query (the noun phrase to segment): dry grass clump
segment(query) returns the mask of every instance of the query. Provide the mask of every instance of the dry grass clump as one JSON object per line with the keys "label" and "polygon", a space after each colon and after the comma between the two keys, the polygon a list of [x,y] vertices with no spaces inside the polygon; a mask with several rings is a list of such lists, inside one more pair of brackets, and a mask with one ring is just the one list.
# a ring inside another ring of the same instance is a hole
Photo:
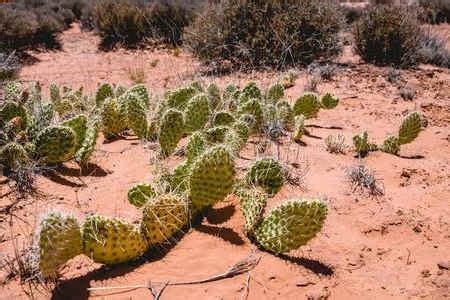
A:
{"label": "dry grass clump", "polygon": [[362,192],[366,191],[372,196],[379,196],[384,195],[384,186],[380,180],[376,178],[374,172],[362,164],[358,164],[358,165],[350,167],[346,170],[346,174],[347,178],[351,185],[353,191],[358,190]]}
{"label": "dry grass clump", "polygon": [[324,141],[326,148],[327,151],[331,153],[339,154],[343,154],[346,152],[347,146],[345,142],[345,137],[341,134],[335,135],[337,136],[331,135],[327,136]]}
{"label": "dry grass clump", "polygon": [[341,48],[338,39],[338,32],[341,27],[342,19],[337,3],[333,1],[323,1],[303,0],[299,1],[287,0],[283,1],[277,0],[264,1],[246,0],[230,0],[212,3],[206,7],[193,24],[186,30],[185,42],[194,54],[206,65],[215,69],[235,68],[245,70],[264,67],[280,68],[300,64],[306,65],[317,59],[322,58],[328,59],[338,54]]}

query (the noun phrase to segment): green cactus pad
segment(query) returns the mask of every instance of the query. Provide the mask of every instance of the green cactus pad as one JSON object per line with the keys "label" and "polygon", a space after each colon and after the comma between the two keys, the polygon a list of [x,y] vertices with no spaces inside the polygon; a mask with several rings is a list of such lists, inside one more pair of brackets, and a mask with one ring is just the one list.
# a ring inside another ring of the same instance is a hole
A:
{"label": "green cactus pad", "polygon": [[73,129],[63,126],[51,126],[46,128],[41,132],[39,134],[36,139],[36,150],[40,157],[47,163],[51,164],[56,163],[60,163],[68,160],[72,158],[75,153],[76,147],[76,134]]}
{"label": "green cactus pad", "polygon": [[318,200],[305,200],[292,200],[284,203],[272,210],[263,220],[255,232],[255,238],[257,242],[262,248],[275,253],[285,253],[299,248],[316,236],[321,229],[327,214],[327,208],[325,204]]}
{"label": "green cactus pad", "polygon": [[294,113],[288,102],[284,101],[279,101],[276,106],[277,110],[277,118],[281,120],[283,123],[283,127],[287,130],[291,130],[294,128],[295,124],[295,120]]}
{"label": "green cactus pad", "polygon": [[58,269],[66,263],[67,261],[76,256],[83,253],[80,226],[76,218],[72,216],[63,214],[59,212],[51,212],[44,217],[40,223],[38,235],[39,249],[39,268],[42,274],[46,278],[57,277]]}
{"label": "green cactus pad", "polygon": [[204,91],[203,82],[201,81],[194,81],[189,85],[198,91],[199,93],[203,93]]}
{"label": "green cactus pad", "polygon": [[316,94],[312,93],[305,93],[305,94],[298,98],[295,102],[293,109],[294,113],[296,116],[301,114],[305,116],[306,119],[312,118],[316,117],[318,112],[319,112],[321,105]]}
{"label": "green cactus pad", "polygon": [[230,84],[226,86],[223,93],[223,99],[228,101],[236,98],[234,97],[237,96],[237,93],[239,93],[239,91],[236,85],[232,84]]}
{"label": "green cactus pad", "polygon": [[380,147],[382,151],[388,153],[396,155],[399,153],[400,149],[400,145],[398,137],[390,135],[385,139],[382,146]]}
{"label": "green cactus pad", "polygon": [[249,133],[250,131],[248,126],[245,122],[241,121],[238,121],[232,124],[232,129],[234,130],[241,140],[243,144],[246,144],[249,137]]}
{"label": "green cactus pad", "polygon": [[277,160],[270,158],[264,158],[256,161],[252,164],[248,171],[246,175],[246,179],[247,183],[262,187],[269,195],[274,195],[280,190],[283,185],[285,181],[285,171],[282,166]]}
{"label": "green cactus pad", "polygon": [[149,245],[153,245],[169,241],[172,236],[189,223],[189,215],[187,203],[182,198],[172,194],[164,194],[152,199],[145,204],[143,208],[143,217],[141,225],[141,229]]}
{"label": "green cactus pad", "polygon": [[321,104],[323,108],[327,109],[331,109],[335,108],[338,104],[339,102],[339,98],[336,97],[329,93],[326,93],[321,99]]}
{"label": "green cactus pad", "polygon": [[276,83],[269,88],[266,93],[266,99],[270,102],[274,103],[277,102],[284,97],[284,88],[282,84],[278,83]]}
{"label": "green cactus pad", "polygon": [[167,176],[167,181],[169,185],[169,191],[170,191],[178,195],[181,195],[185,193],[188,189],[190,172],[192,164],[193,163],[189,161],[185,161],[177,166],[173,171],[172,173]]}
{"label": "green cactus pad", "polygon": [[188,132],[191,132],[202,129],[208,121],[210,113],[210,110],[207,96],[203,94],[199,94],[191,98],[187,104],[184,113],[185,130]]}
{"label": "green cactus pad", "polygon": [[123,132],[126,127],[126,117],[123,112],[120,108],[117,99],[109,98],[104,101],[103,107],[101,113],[102,125],[102,129],[105,136],[107,138],[115,137],[116,136]]}
{"label": "green cactus pad", "polygon": [[183,114],[179,111],[173,109],[169,109],[163,116],[160,122],[159,127],[158,138],[162,153],[162,155],[166,157],[170,155],[175,149],[179,141],[182,137],[184,133],[184,125]]}
{"label": "green cactus pad", "polygon": [[140,183],[131,188],[128,192],[128,199],[129,203],[137,207],[141,207],[146,203],[152,198],[156,196],[156,192],[155,191],[150,184]]}
{"label": "green cactus pad", "polygon": [[17,168],[19,166],[25,163],[29,160],[28,155],[26,151],[23,146],[19,144],[14,142],[11,142],[1,147],[0,148],[0,162],[5,166],[13,170]]}
{"label": "green cactus pad", "polygon": [[240,207],[245,219],[245,230],[248,236],[252,236],[255,230],[260,224],[263,218],[264,211],[267,204],[267,194],[263,191],[259,189],[255,188],[241,188],[236,191],[236,195],[239,197]]}
{"label": "green cactus pad", "polygon": [[219,88],[216,84],[212,83],[207,87],[207,95],[211,109],[211,110],[215,110],[221,103],[221,93]]}
{"label": "green cactus pad", "polygon": [[120,109],[126,118],[126,123],[130,129],[132,129],[135,135],[141,139],[145,138],[147,134],[148,125],[146,113],[145,104],[142,99],[142,96],[137,93],[132,93],[127,91],[126,96],[122,96],[119,101]]}
{"label": "green cactus pad", "polygon": [[249,82],[243,89],[241,93],[242,99],[250,100],[251,99],[260,99],[262,98],[262,94],[260,89],[258,88],[256,83],[254,82]]}
{"label": "green cactus pad", "polygon": [[191,175],[189,179],[189,194],[194,214],[202,210],[206,207],[210,206],[224,199],[232,190],[234,182],[235,172],[234,161],[232,156],[228,150],[223,146],[218,145],[209,149],[198,158],[192,166]]}
{"label": "green cactus pad", "polygon": [[216,113],[213,120],[213,126],[226,126],[231,124],[235,122],[235,119],[232,114],[226,111],[223,111]]}
{"label": "green cactus pad", "polygon": [[221,143],[224,141],[226,134],[230,129],[228,126],[220,126],[216,127],[210,128],[209,129],[205,131],[205,136],[206,140],[210,143]]}
{"label": "green cactus pad", "polygon": [[7,101],[0,109],[0,128],[6,124],[7,122],[16,117],[20,117],[21,119],[21,128],[22,130],[26,128],[28,123],[28,114],[26,108],[22,105],[18,103],[14,102]]}
{"label": "green cactus pad", "polygon": [[251,99],[239,105],[238,110],[238,114],[241,115],[245,114],[249,114],[253,116],[255,120],[255,122],[252,127],[253,131],[258,131],[262,128],[263,122],[263,110],[260,103],[258,99]]}
{"label": "green cactus pad", "polygon": [[410,143],[416,139],[420,132],[422,128],[422,123],[421,116],[418,112],[414,112],[406,116],[402,123],[400,127],[398,136],[400,145],[402,145]]}
{"label": "green cactus pad", "polygon": [[95,100],[97,107],[101,107],[106,99],[110,97],[114,97],[114,93],[113,89],[111,85],[107,83],[100,85],[97,90],[95,96]]}
{"label": "green cactus pad", "polygon": [[189,139],[189,140],[186,147],[186,154],[188,163],[192,162],[200,155],[205,151],[206,147],[206,140],[204,136],[201,132],[194,132]]}
{"label": "green cactus pad", "polygon": [[302,137],[306,130],[305,129],[305,117],[302,115],[300,115],[295,117],[295,126],[293,134],[293,140],[296,142],[300,142]]}
{"label": "green cactus pad", "polygon": [[89,126],[87,130],[86,131],[85,137],[82,143],[80,148],[78,150],[75,155],[75,161],[81,165],[85,165],[88,161],[95,149],[96,143],[98,136],[99,131],[100,121],[96,120],[94,120]]}
{"label": "green cactus pad", "polygon": [[138,100],[144,108],[148,108],[150,105],[150,100],[149,93],[145,85],[141,84],[137,84],[126,91],[126,94],[134,94],[137,96]]}
{"label": "green cactus pad", "polygon": [[3,89],[4,91],[4,97],[6,101],[18,101],[20,97],[21,93],[23,89],[22,84],[18,82],[11,81],[11,82],[6,83]]}
{"label": "green cactus pad", "polygon": [[365,155],[370,151],[374,151],[378,150],[378,148],[376,144],[370,143],[368,138],[368,134],[366,131],[359,135],[355,135],[353,138],[353,143],[355,151],[360,155]]}
{"label": "green cactus pad", "polygon": [[96,262],[104,264],[111,265],[127,262],[135,259],[139,257],[145,252],[148,247],[147,243],[140,231],[140,227],[117,218],[109,218],[97,215],[93,215],[87,217],[82,227],[82,237],[84,254]]}
{"label": "green cactus pad", "polygon": [[87,117],[84,115],[79,115],[64,121],[61,125],[61,126],[65,126],[70,128],[75,132],[76,136],[76,152],[81,147],[85,138],[87,129]]}
{"label": "green cactus pad", "polygon": [[56,84],[52,83],[49,87],[50,95],[50,99],[55,105],[60,102],[62,97],[61,96],[59,87]]}
{"label": "green cactus pad", "polygon": [[184,110],[184,109],[188,102],[192,97],[198,93],[198,92],[194,87],[188,86],[190,87],[185,87],[175,90],[167,92],[165,96],[169,107],[172,108],[180,110]]}

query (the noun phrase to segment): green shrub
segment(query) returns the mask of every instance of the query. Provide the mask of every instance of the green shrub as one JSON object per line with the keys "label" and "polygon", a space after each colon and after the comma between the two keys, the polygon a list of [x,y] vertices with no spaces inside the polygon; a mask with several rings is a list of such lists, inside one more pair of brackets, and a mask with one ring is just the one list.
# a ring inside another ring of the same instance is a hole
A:
{"label": "green shrub", "polygon": [[248,69],[262,67],[269,67],[280,68],[291,65],[302,64],[308,64],[315,59],[332,57],[340,52],[340,45],[338,41],[338,33],[342,20],[340,11],[334,1],[292,0],[270,0],[266,1],[248,0],[229,0],[209,4],[186,31],[185,36],[185,42],[193,53],[204,63],[210,67],[219,69],[229,67]]}
{"label": "green shrub", "polygon": [[3,81],[10,80],[15,78],[20,68],[20,64],[18,59],[16,55],[13,53],[8,54],[4,53],[0,53],[0,82]]}
{"label": "green shrub", "polygon": [[419,37],[418,33],[420,30],[417,15],[413,9],[402,6],[393,6],[382,5],[370,7],[368,11],[355,26],[355,48],[357,53],[361,56],[364,61],[380,65],[392,65],[402,67],[412,66],[418,63],[420,58],[418,53],[419,45]]}

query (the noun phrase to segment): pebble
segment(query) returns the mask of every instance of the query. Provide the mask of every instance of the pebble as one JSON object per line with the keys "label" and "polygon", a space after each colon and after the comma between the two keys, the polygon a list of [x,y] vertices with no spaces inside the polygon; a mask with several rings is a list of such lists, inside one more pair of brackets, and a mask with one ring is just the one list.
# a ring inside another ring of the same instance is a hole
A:
{"label": "pebble", "polygon": [[440,270],[441,269],[450,270],[450,261],[441,261],[443,262],[438,262],[437,264]]}

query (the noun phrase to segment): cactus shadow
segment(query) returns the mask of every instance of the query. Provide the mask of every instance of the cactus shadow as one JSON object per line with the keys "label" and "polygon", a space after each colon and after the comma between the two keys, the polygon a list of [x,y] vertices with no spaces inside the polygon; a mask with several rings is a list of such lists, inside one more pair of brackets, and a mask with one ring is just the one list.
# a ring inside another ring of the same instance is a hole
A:
{"label": "cactus shadow", "polygon": [[43,172],[42,175],[48,179],[56,183],[74,188],[78,187],[82,187],[86,185],[83,183],[79,183],[69,180],[65,178],[60,174],[54,170],[47,170]]}
{"label": "cactus shadow", "polygon": [[94,163],[89,163],[86,165],[82,167],[84,168],[74,168],[63,165],[61,166],[57,169],[58,173],[64,176],[77,177],[83,176],[84,177],[104,177],[111,173],[100,166]]}
{"label": "cactus shadow", "polygon": [[334,270],[329,266],[317,260],[305,258],[303,257],[296,257],[284,254],[277,254],[276,256],[281,259],[298,265],[304,267],[309,270],[317,274],[329,276],[331,276],[334,274]]}
{"label": "cactus shadow", "polygon": [[405,159],[424,159],[425,157],[426,156],[420,155],[405,156],[403,155],[396,155],[400,158]]}
{"label": "cactus shadow", "polygon": [[223,223],[227,221],[233,216],[236,211],[235,205],[230,205],[220,208],[211,208],[207,213],[206,218],[210,224],[214,224],[215,225]]}
{"label": "cactus shadow", "polygon": [[343,127],[339,126],[324,126],[313,124],[308,124],[310,125],[305,125],[305,127],[309,127],[313,128],[324,129],[339,130],[343,130]]}
{"label": "cactus shadow", "polygon": [[215,237],[218,237],[225,241],[230,243],[234,245],[243,245],[245,242],[240,235],[233,230],[233,229],[225,227],[213,226],[203,224],[199,224],[194,227],[197,231],[211,235]]}
{"label": "cactus shadow", "polygon": [[322,139],[322,137],[314,135],[309,132],[305,132],[304,135],[311,138],[318,139]]}

